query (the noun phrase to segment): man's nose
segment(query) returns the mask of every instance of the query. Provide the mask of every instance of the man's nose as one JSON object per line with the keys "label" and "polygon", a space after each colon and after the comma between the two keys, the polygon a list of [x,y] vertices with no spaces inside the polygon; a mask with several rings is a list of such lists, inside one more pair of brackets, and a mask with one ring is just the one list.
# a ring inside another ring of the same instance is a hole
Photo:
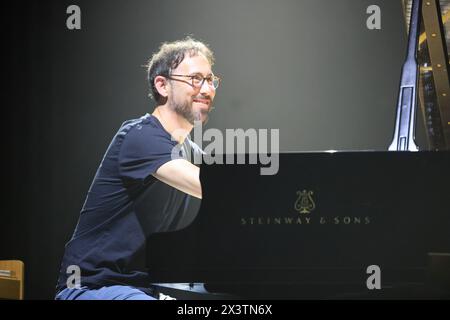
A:
{"label": "man's nose", "polygon": [[200,88],[200,92],[201,94],[206,96],[213,97],[215,92],[215,88],[213,86],[209,85],[206,79],[203,82],[201,87]]}

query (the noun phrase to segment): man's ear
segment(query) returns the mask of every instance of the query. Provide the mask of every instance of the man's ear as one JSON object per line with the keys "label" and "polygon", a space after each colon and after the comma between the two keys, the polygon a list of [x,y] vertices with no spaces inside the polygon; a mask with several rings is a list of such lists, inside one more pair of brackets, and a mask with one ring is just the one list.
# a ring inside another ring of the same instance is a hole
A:
{"label": "man's ear", "polygon": [[166,78],[162,76],[156,76],[154,80],[154,85],[161,97],[167,98],[168,96],[168,82]]}

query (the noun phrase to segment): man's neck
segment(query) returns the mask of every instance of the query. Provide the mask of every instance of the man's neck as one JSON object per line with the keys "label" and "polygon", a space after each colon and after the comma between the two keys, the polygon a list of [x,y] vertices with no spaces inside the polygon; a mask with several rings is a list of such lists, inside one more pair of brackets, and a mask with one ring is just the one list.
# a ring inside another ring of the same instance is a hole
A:
{"label": "man's neck", "polygon": [[158,119],[166,131],[169,132],[173,139],[179,143],[183,143],[187,135],[192,131],[193,125],[183,117],[174,111],[167,105],[163,105],[156,107],[152,114],[154,116]]}

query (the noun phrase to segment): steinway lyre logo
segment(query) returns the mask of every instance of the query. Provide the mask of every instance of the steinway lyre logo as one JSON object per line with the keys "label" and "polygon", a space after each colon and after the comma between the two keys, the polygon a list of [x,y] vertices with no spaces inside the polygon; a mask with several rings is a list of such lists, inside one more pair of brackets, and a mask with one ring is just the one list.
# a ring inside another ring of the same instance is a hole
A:
{"label": "steinway lyre logo", "polygon": [[315,203],[312,196],[314,195],[313,191],[310,191],[304,190],[302,191],[297,191],[298,198],[297,199],[294,206],[295,210],[302,214],[307,214],[311,212],[315,209]]}

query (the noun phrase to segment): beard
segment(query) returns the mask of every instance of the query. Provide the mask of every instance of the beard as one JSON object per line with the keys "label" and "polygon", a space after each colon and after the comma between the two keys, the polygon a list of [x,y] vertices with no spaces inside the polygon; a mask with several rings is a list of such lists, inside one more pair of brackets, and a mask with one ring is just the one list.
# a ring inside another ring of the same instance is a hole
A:
{"label": "beard", "polygon": [[208,120],[208,113],[210,112],[211,108],[210,106],[207,111],[194,111],[193,108],[193,101],[188,101],[186,100],[182,102],[178,102],[173,100],[170,103],[171,108],[178,114],[187,120],[190,124],[194,125],[195,122],[201,121],[202,117],[202,113],[203,114],[205,115],[205,119],[202,124],[205,124]]}

